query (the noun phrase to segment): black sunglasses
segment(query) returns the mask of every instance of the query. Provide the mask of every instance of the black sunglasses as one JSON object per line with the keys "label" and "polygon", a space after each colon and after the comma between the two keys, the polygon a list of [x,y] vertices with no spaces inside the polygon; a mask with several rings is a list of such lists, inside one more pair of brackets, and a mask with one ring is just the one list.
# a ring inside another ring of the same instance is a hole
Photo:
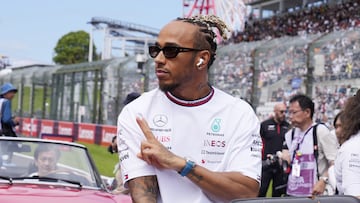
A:
{"label": "black sunglasses", "polygon": [[159,47],[155,45],[151,45],[153,46],[149,46],[149,55],[153,58],[157,57],[157,55],[161,52],[159,51],[163,51],[164,56],[167,58],[175,58],[178,54],[178,53],[182,52],[199,51],[203,51],[199,49],[189,48],[180,47],[170,46],[166,46],[162,48]]}

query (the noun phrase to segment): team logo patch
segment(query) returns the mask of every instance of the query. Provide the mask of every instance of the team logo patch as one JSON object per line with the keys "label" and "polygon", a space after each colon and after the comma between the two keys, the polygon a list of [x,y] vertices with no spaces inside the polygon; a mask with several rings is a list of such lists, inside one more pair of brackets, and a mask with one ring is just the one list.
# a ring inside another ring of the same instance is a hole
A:
{"label": "team logo patch", "polygon": [[159,127],[163,127],[168,123],[168,119],[166,115],[160,114],[156,115],[155,115],[153,119],[153,122],[155,126]]}
{"label": "team logo patch", "polygon": [[222,119],[216,118],[215,118],[213,122],[212,121],[211,130],[214,132],[219,132],[221,128],[220,124],[221,120]]}

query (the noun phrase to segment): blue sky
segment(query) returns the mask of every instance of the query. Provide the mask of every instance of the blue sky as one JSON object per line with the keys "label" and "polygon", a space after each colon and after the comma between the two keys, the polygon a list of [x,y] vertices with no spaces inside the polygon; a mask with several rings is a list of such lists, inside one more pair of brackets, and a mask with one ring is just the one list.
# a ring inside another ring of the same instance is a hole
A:
{"label": "blue sky", "polygon": [[[49,0],[5,0],[0,3],[0,55],[8,56],[10,61],[13,65],[24,63],[31,61],[49,64],[53,64],[52,60],[54,48],[61,37],[69,32],[83,30],[87,32],[91,31],[92,26],[88,23],[92,17],[104,17],[148,26],[160,29],[164,25],[171,20],[183,15],[182,0],[158,0],[154,1],[144,0]],[[96,47],[101,48],[102,35],[94,33],[94,39]]]}

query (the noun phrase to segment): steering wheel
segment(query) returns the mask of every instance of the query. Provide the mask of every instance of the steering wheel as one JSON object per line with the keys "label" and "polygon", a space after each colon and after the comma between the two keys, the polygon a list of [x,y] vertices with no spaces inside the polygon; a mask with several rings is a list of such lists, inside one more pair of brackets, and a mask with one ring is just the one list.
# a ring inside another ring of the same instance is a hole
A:
{"label": "steering wheel", "polygon": [[82,175],[78,174],[73,171],[69,170],[54,170],[56,171],[52,171],[43,177],[55,178],[58,179],[73,181],[81,183],[81,185],[90,186],[91,184],[89,179]]}

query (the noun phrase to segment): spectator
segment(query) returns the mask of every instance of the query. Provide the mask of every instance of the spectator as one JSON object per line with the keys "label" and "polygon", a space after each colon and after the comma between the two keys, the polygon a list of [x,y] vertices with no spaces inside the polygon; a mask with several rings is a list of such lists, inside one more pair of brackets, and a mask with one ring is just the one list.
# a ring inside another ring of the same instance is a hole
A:
{"label": "spectator", "polygon": [[261,185],[259,195],[259,197],[265,197],[271,180],[273,181],[272,186],[272,197],[279,197],[283,194],[285,194],[286,190],[284,179],[284,172],[277,159],[272,160],[272,157],[277,156],[277,153],[282,151],[282,147],[285,140],[285,134],[288,130],[290,125],[286,120],[286,105],[283,103],[277,103],[274,107],[274,116],[266,120],[261,123],[260,134],[262,138],[263,144],[263,153],[262,157],[263,161],[262,172]]}
{"label": "spectator", "polygon": [[360,109],[360,91],[358,90],[355,96],[349,98],[346,103],[343,111],[338,120],[341,122],[341,129],[337,129],[337,136],[339,140],[340,147],[337,154],[335,162],[335,171],[337,187],[339,194],[344,195],[351,195],[356,196],[360,199],[360,150],[359,146],[360,140],[360,115],[359,117]]}
{"label": "spectator", "polygon": [[0,132],[2,135],[16,137],[15,126],[19,124],[20,119],[17,117],[13,117],[12,114],[11,101],[14,97],[17,92],[17,89],[10,83],[5,83],[5,84],[1,86],[0,99],[0,115],[1,121]]}
{"label": "spectator", "polygon": [[302,196],[306,197],[314,195],[321,195],[324,193],[328,179],[328,169],[333,163],[335,158],[337,146],[336,145],[336,141],[326,126],[322,124],[314,124],[313,120],[314,110],[314,102],[308,97],[299,93],[290,99],[289,110],[289,118],[294,129],[285,134],[284,154],[290,164],[291,162],[292,168],[288,178],[287,191],[287,195],[294,196]]}
{"label": "spectator", "polygon": [[342,111],[340,111],[335,117],[333,123],[334,128],[332,132],[333,135],[336,136],[337,140],[337,145],[339,145],[339,140],[341,139],[342,125],[341,118],[340,118],[342,114]]}
{"label": "spectator", "polygon": [[126,98],[123,102],[124,105],[127,105],[128,104],[139,97],[140,95],[140,94],[136,92],[132,92],[128,94]]}
{"label": "spectator", "polygon": [[228,202],[233,199],[245,197],[256,197],[258,193],[261,171],[261,140],[259,134],[260,124],[253,110],[249,104],[241,99],[235,98],[209,84],[208,77],[208,71],[215,58],[217,46],[216,41],[216,35],[212,28],[217,28],[221,37],[226,38],[226,26],[217,16],[196,16],[188,18],[178,18],[163,27],[155,44],[149,47],[149,54],[154,60],[159,87],[142,95],[135,101],[125,106],[118,118],[118,147],[124,183],[129,189],[134,202],[202,202]]}
{"label": "spectator", "polygon": [[[6,83],[1,86],[0,91],[0,123],[1,121],[0,128],[0,136],[7,136],[16,137],[15,126],[19,124],[19,120],[21,120],[17,117],[13,117],[12,114],[11,101],[14,97],[17,91],[17,89],[10,83]],[[4,146],[0,146],[1,153],[3,161],[3,165],[13,165],[12,160],[13,153],[9,149],[15,146],[12,145],[14,144],[9,143],[8,145]]]}

